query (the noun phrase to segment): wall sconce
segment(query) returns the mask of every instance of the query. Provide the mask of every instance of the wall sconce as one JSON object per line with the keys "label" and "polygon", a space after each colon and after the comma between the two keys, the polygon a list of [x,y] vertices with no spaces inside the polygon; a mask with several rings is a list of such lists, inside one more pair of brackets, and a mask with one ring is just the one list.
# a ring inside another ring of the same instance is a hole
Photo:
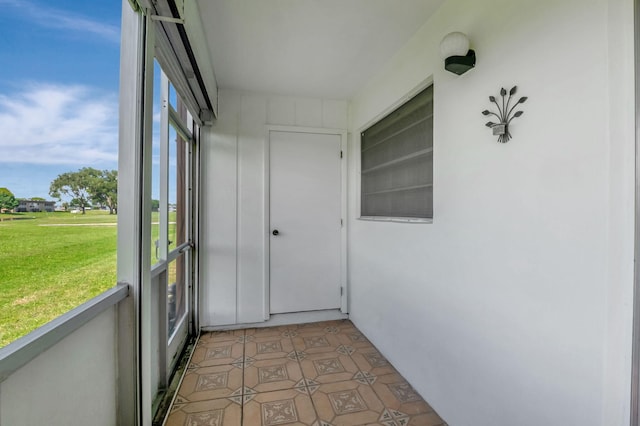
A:
{"label": "wall sconce", "polygon": [[475,67],[476,58],[474,50],[469,49],[469,40],[466,35],[460,32],[452,32],[444,36],[440,44],[440,50],[442,58],[445,60],[445,69],[455,74],[460,75]]}

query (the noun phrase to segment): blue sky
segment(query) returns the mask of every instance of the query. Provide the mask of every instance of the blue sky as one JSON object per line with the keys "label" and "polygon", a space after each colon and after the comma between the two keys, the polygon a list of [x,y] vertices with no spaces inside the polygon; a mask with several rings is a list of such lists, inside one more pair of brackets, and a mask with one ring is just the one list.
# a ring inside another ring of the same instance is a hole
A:
{"label": "blue sky", "polygon": [[48,192],[49,184],[59,174],[88,166],[100,169],[117,169],[117,140],[120,16],[121,1],[115,0],[96,1],[76,0],[0,0],[0,118],[0,187],[8,187],[17,197],[26,198],[37,196],[50,199]]}

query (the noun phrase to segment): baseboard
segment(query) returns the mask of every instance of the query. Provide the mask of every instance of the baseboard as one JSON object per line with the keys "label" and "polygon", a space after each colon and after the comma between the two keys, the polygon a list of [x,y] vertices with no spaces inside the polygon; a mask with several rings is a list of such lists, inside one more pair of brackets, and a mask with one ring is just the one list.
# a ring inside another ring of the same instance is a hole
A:
{"label": "baseboard", "polygon": [[271,315],[267,321],[256,323],[233,324],[213,326],[203,326],[200,328],[204,331],[227,330],[247,328],[256,328],[305,323],[326,321],[348,319],[350,315],[342,313],[338,308],[333,310],[326,310],[302,312],[275,314]]}

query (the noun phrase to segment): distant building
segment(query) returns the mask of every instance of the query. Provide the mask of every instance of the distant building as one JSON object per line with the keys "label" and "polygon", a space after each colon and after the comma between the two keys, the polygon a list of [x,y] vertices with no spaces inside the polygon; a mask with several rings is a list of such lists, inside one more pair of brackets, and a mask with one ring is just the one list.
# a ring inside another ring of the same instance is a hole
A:
{"label": "distant building", "polygon": [[54,212],[55,206],[55,202],[53,201],[36,200],[24,199],[19,200],[20,204],[15,208],[14,212]]}

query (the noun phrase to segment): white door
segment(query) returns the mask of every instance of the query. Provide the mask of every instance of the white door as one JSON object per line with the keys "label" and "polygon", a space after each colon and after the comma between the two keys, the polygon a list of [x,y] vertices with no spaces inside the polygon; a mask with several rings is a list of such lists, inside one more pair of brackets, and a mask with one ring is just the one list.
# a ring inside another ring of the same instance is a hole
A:
{"label": "white door", "polygon": [[339,308],[341,303],[340,281],[341,249],[341,135],[271,131],[270,136],[270,313],[296,312]]}

